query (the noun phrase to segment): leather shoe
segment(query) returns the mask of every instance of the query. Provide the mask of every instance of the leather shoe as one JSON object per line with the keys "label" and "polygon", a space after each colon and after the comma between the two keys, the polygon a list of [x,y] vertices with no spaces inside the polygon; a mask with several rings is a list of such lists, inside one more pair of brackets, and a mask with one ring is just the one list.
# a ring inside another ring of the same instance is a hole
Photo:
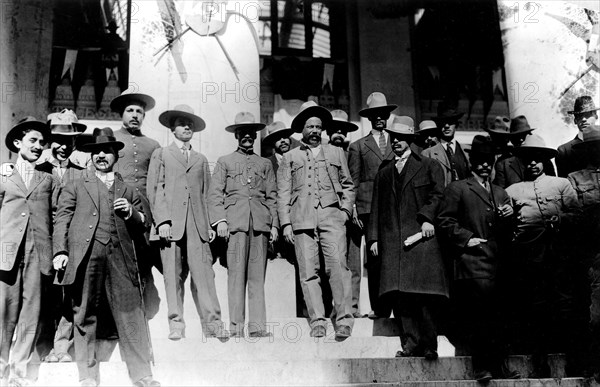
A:
{"label": "leather shoe", "polygon": [[175,341],[177,341],[183,338],[184,336],[183,331],[179,330],[173,330],[169,333],[168,338],[169,339]]}
{"label": "leather shoe", "polygon": [[95,379],[91,378],[86,378],[80,381],[80,386],[83,387],[94,387],[98,386],[98,384]]}
{"label": "leather shoe", "polygon": [[73,362],[72,356],[67,353],[60,353],[56,355],[58,359],[58,362],[64,363],[67,362]]}
{"label": "leather shoe", "polygon": [[58,356],[52,351],[45,357],[44,362],[49,363],[54,363],[59,362]]}
{"label": "leather shoe", "polygon": [[345,325],[341,325],[336,329],[335,336],[336,341],[341,341],[345,340],[349,337],[351,336],[351,330],[350,326]]}
{"label": "leather shoe", "polygon": [[414,352],[407,350],[400,350],[396,352],[395,357],[417,357],[417,356]]}
{"label": "leather shoe", "polygon": [[427,360],[434,361],[432,360],[437,360],[439,356],[438,355],[437,351],[429,349],[426,349],[424,352],[424,358]]}
{"label": "leather shoe", "polygon": [[233,338],[240,338],[244,337],[244,332],[242,331],[230,331],[230,337]]}
{"label": "leather shoe", "polygon": [[154,380],[152,376],[147,376],[137,381],[132,385],[135,387],[160,387],[161,385],[158,381]]}
{"label": "leather shoe", "polygon": [[310,333],[310,337],[320,338],[321,337],[325,337],[326,335],[326,327],[321,325],[317,325],[317,326],[312,327]]}
{"label": "leather shoe", "polygon": [[373,320],[381,318],[373,311],[371,311],[367,316],[368,318]]}
{"label": "leather shoe", "polygon": [[357,311],[352,314],[354,318],[363,318],[368,316],[365,313],[364,315],[362,314],[358,311]]}
{"label": "leather shoe", "polygon": [[272,333],[265,330],[261,330],[261,331],[250,332],[249,335],[249,337],[254,338],[273,337],[273,335]]}
{"label": "leather shoe", "polygon": [[478,382],[483,384],[487,383],[494,378],[492,375],[489,371],[485,370],[481,370],[483,371],[476,372],[474,375],[474,379]]}
{"label": "leather shoe", "polygon": [[216,338],[220,341],[222,342],[226,342],[229,340],[230,336],[229,332],[226,330],[222,329],[215,333],[215,332],[206,333],[205,336],[207,338]]}

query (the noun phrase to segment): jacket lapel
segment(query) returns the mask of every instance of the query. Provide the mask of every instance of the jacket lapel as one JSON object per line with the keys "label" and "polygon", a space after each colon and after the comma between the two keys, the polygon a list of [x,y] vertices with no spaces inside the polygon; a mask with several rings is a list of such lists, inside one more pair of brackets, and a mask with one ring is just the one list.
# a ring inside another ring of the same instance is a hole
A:
{"label": "jacket lapel", "polygon": [[365,145],[381,160],[383,160],[383,156],[381,155],[381,151],[372,134],[370,134],[366,136]]}
{"label": "jacket lapel", "polygon": [[491,206],[493,206],[492,202],[491,201],[489,192],[483,187],[479,183],[474,177],[470,177],[466,179],[466,183],[468,184],[470,190],[472,191],[487,204]]}
{"label": "jacket lapel", "polygon": [[390,162],[391,165],[386,165],[381,171],[382,180],[388,184],[381,184],[382,187],[391,186],[391,189],[395,199],[397,200],[396,183],[395,181],[396,177],[396,170],[395,166],[393,162]]}
{"label": "jacket lapel", "polygon": [[403,183],[402,190],[404,191],[408,183],[412,180],[422,167],[422,163],[421,162],[413,151],[406,162],[404,167],[406,170],[406,174]]}
{"label": "jacket lapel", "polygon": [[21,176],[15,168],[12,174],[7,178],[10,180],[22,190],[25,195],[28,193],[24,181]]}
{"label": "jacket lapel", "polygon": [[189,156],[189,160],[187,164],[187,170],[188,170],[196,163],[200,160],[200,156],[199,153],[193,150],[190,150]]}
{"label": "jacket lapel", "polygon": [[509,166],[514,170],[518,177],[522,180],[524,177],[524,166],[520,159],[516,156],[509,160]]}
{"label": "jacket lapel", "polygon": [[176,160],[177,160],[183,165],[181,166],[187,167],[187,161],[184,156],[181,150],[182,149],[179,149],[175,143],[176,142],[172,142],[168,149]]}
{"label": "jacket lapel", "polygon": [[29,196],[46,177],[46,173],[40,171],[36,169],[31,180],[28,192],[27,191],[27,196]]}
{"label": "jacket lapel", "polygon": [[127,186],[123,181],[120,175],[115,174],[114,185],[114,195],[115,199],[124,197],[125,194],[127,190]]}
{"label": "jacket lapel", "polygon": [[99,209],[99,197],[98,184],[101,183],[98,178],[94,175],[91,177],[86,177],[84,180],[84,187],[88,193],[92,200],[96,208]]}
{"label": "jacket lapel", "polygon": [[435,156],[434,158],[439,161],[444,165],[446,169],[451,169],[449,160],[446,152],[442,144],[438,143],[432,148],[432,152]]}

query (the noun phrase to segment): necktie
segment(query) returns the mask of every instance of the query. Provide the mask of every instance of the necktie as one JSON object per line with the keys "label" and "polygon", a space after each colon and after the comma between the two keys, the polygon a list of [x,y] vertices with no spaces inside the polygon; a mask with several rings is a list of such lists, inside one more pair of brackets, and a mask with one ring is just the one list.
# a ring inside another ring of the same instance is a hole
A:
{"label": "necktie", "polygon": [[182,149],[183,154],[186,161],[186,162],[189,161],[189,152],[188,147],[187,145],[183,145],[181,149]]}
{"label": "necktie", "polygon": [[383,132],[381,132],[379,138],[379,146],[382,156],[385,156],[387,146],[385,136]]}
{"label": "necktie", "polygon": [[449,160],[449,163],[451,167],[452,180],[458,180],[458,176],[455,168],[454,161],[454,152],[452,148],[452,142],[448,142],[446,145],[446,150],[447,156]]}

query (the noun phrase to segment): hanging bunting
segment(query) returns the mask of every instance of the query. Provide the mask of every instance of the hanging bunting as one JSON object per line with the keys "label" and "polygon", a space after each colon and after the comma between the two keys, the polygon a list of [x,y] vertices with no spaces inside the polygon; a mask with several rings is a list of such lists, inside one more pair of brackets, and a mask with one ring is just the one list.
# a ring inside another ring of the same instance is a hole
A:
{"label": "hanging bunting", "polygon": [[328,82],[330,87],[332,92],[333,92],[333,81],[335,65],[333,64],[325,63],[324,65],[323,76],[322,89]]}
{"label": "hanging bunting", "polygon": [[503,83],[502,74],[502,68],[499,68],[493,72],[493,91],[499,90],[502,95],[505,96],[505,92]]}
{"label": "hanging bunting", "polygon": [[62,79],[65,75],[67,71],[69,71],[69,75],[72,80],[73,74],[78,52],[78,50],[75,50],[67,49],[65,54],[65,58],[63,68],[61,73],[61,77]]}

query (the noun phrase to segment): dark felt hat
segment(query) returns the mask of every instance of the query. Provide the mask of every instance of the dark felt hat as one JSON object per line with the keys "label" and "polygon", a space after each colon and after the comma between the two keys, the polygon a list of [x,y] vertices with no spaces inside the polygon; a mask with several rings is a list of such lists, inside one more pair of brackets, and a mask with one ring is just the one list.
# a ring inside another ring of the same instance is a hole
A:
{"label": "dark felt hat", "polygon": [[11,128],[7,134],[5,140],[5,144],[8,149],[13,152],[18,153],[19,149],[14,145],[14,140],[19,138],[21,132],[26,129],[32,129],[38,131],[43,135],[46,140],[48,140],[50,136],[50,131],[48,125],[32,116],[27,116],[18,121],[16,125]]}
{"label": "dark felt hat", "polygon": [[113,149],[120,150],[124,148],[124,142],[117,141],[111,128],[106,127],[104,128],[95,128],[92,135],[91,139],[86,143],[82,145],[80,150],[84,152],[92,152],[96,150],[109,148],[112,147]]}
{"label": "dark felt hat", "polygon": [[496,152],[496,147],[492,141],[490,137],[485,136],[481,135],[476,135],[473,139],[471,146],[470,153],[471,156],[475,155],[484,156],[495,156]]}
{"label": "dark felt hat", "polygon": [[573,110],[566,112],[569,114],[580,114],[593,111],[596,111],[600,109],[596,107],[594,102],[591,96],[581,96],[576,98]]}
{"label": "dark felt hat", "polygon": [[536,128],[531,128],[528,122],[526,117],[522,115],[521,115],[512,119],[510,125],[509,132],[510,130],[510,135],[515,135],[530,132],[534,130]]}

